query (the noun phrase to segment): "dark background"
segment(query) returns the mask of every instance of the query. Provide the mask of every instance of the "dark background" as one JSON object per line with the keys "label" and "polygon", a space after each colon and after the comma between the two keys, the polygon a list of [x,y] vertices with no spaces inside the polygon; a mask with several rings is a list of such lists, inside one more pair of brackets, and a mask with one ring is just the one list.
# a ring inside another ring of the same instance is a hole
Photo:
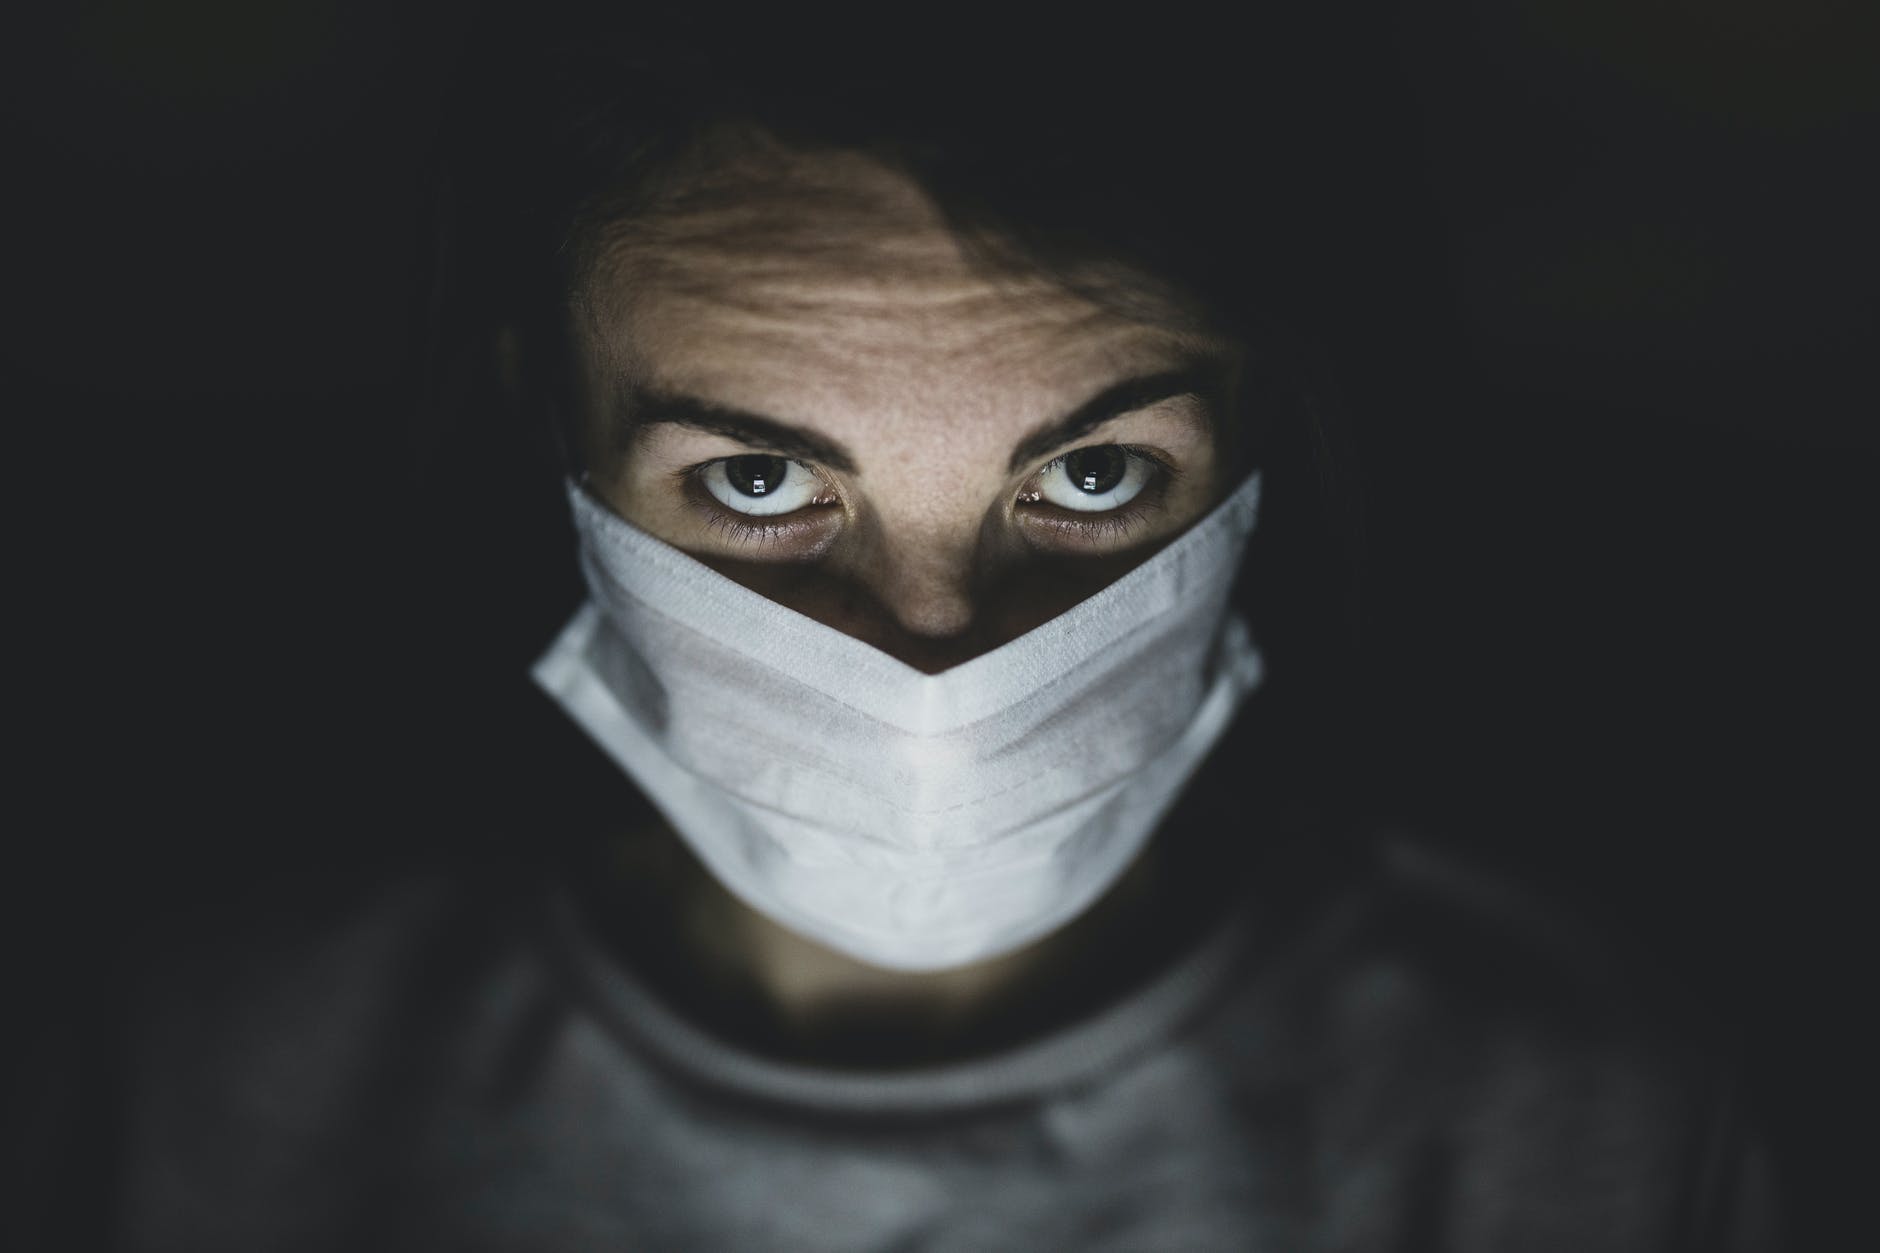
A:
{"label": "dark background", "polygon": [[[1874,166],[1880,61],[1873,5],[1818,0],[1431,0],[1397,15],[1445,283],[1405,335],[1420,364],[1413,384],[1346,361],[1367,503],[1365,741],[1377,808],[1496,862],[1640,939],[1709,1002],[1745,1022],[1758,1098],[1802,1232],[1826,1235],[1858,1176],[1840,1141],[1859,1121],[1847,1092],[1866,1063],[1852,1030],[1871,988],[1864,847],[1875,831],[1871,584],[1880,522]],[[412,760],[437,761],[435,702],[453,698],[428,632],[508,614],[520,668],[561,611],[519,612],[500,588],[427,584],[426,530],[412,525],[412,368],[429,144],[456,33],[445,5],[122,1],[78,5],[9,41],[4,107],[15,565],[47,590],[11,602],[32,722],[24,782],[53,785],[22,834],[29,853],[8,890],[27,950],[73,958],[124,939],[149,909],[179,910],[256,870],[280,880],[451,834],[424,830],[425,798],[398,782]]]}

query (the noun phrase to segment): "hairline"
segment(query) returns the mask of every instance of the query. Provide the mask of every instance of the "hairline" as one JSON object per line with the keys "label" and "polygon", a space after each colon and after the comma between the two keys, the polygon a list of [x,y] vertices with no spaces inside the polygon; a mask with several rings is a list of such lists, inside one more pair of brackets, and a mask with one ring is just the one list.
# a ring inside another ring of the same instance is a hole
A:
{"label": "hairline", "polygon": [[986,281],[1041,280],[1118,316],[1169,331],[1240,343],[1245,338],[1206,314],[1203,302],[1168,278],[1096,248],[1076,257],[1073,265],[1057,264],[1024,240],[1021,225],[992,217],[971,221],[913,164],[894,151],[791,138],[755,120],[722,120],[705,127],[669,157],[637,173],[625,173],[608,188],[577,205],[559,250],[567,258],[562,285],[563,303],[591,305],[592,290],[644,236],[635,236],[634,224],[685,216],[684,196],[719,182],[736,187],[740,163],[746,166],[746,186],[759,161],[798,161],[829,157],[861,159],[907,181],[935,209],[942,228],[958,246],[965,265]]}

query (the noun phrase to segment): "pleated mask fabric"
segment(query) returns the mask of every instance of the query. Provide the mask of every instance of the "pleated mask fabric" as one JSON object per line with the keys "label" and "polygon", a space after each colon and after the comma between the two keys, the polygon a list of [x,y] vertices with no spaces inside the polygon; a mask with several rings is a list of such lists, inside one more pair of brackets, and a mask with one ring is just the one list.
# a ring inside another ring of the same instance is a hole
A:
{"label": "pleated mask fabric", "polygon": [[1255,473],[1191,528],[1120,580],[1024,635],[947,671],[931,675],[748,589],[619,518],[574,484],[568,492],[590,598],[534,667],[535,680],[625,770],[716,877],[748,905],[794,931],[874,966],[911,972],[943,969],[1006,954],[1069,922],[1121,876],[1263,674],[1260,656],[1227,598],[1258,511],[1260,480]]}

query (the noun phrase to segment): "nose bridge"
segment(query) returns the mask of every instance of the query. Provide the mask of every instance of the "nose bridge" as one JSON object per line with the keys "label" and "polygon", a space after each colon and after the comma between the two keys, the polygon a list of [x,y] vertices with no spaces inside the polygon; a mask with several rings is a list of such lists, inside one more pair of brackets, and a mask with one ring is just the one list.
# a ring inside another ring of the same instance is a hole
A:
{"label": "nose bridge", "polygon": [[871,591],[904,630],[918,636],[945,637],[962,635],[971,628],[977,613],[976,587],[981,548],[977,528],[911,520],[882,528],[880,560],[874,564]]}

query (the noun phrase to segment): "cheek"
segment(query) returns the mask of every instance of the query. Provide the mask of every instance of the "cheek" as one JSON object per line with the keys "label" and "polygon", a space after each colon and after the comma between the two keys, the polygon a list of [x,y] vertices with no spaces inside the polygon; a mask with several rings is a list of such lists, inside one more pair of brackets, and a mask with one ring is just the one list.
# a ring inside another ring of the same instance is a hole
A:
{"label": "cheek", "polygon": [[680,498],[671,475],[640,458],[616,453],[610,462],[590,465],[588,488],[621,517],[643,530],[670,543],[675,541],[679,515],[675,506]]}
{"label": "cheek", "polygon": [[984,595],[987,626],[1001,644],[1031,631],[1106,588],[1154,554],[1163,544],[1154,544],[1122,554],[1103,557],[1067,558],[1060,555],[1035,555],[1006,565]]}
{"label": "cheek", "polygon": [[743,451],[739,446],[708,436],[695,436],[666,427],[640,438],[616,445],[601,462],[590,465],[589,488],[623,518],[663,540],[681,547],[686,528],[696,525],[697,518],[688,487],[688,470],[715,457],[733,456]]}

